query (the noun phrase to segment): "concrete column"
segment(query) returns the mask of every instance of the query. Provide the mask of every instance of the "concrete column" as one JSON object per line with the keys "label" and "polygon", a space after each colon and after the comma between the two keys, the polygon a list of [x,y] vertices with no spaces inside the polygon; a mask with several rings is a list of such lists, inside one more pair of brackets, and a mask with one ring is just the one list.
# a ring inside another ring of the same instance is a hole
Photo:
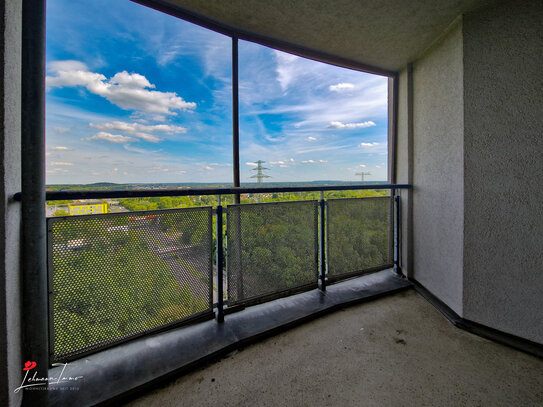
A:
{"label": "concrete column", "polygon": [[14,389],[21,384],[23,362],[21,352],[21,319],[20,310],[21,306],[20,251],[20,204],[11,200],[12,195],[21,190],[21,181],[20,137],[21,129],[21,28],[22,0],[11,0],[0,3],[0,10],[2,17],[0,24],[0,74],[3,78],[0,82],[0,259],[1,266],[0,281],[0,406],[20,406],[22,392],[15,393]]}

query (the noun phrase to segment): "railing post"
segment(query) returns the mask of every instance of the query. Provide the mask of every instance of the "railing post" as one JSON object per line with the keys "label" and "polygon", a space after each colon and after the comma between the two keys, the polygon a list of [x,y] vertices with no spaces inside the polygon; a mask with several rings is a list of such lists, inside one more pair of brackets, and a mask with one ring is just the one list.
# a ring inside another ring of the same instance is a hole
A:
{"label": "railing post", "polygon": [[326,264],[325,241],[325,208],[326,204],[324,198],[324,193],[325,192],[321,191],[321,197],[319,202],[320,212],[320,242],[320,270],[321,290],[326,292]]}
{"label": "railing post", "polygon": [[[21,184],[22,188],[21,223],[21,242],[22,252],[20,270],[22,276],[21,285],[15,285],[13,293],[8,294],[11,298],[21,292],[21,304],[22,342],[19,355],[13,355],[14,363],[29,361],[35,362],[36,370],[26,372],[38,376],[33,385],[38,387],[24,386],[22,402],[22,406],[39,406],[46,405],[48,380],[42,378],[48,377],[49,358],[48,329],[47,233],[44,213],[45,199],[45,2],[37,0],[25,0],[16,4],[22,4],[22,31],[19,35],[21,40],[21,101],[20,111],[21,123]],[[17,332],[4,332],[8,339],[14,339],[14,350],[19,337]],[[8,310],[7,315],[19,315],[16,310]],[[13,269],[14,279],[18,278],[18,270]],[[17,304],[5,304],[10,308]],[[18,400],[14,395],[13,404]]]}
{"label": "railing post", "polygon": [[223,208],[221,204],[221,197],[219,194],[218,199],[218,204],[216,210],[216,252],[217,274],[217,301],[218,305],[217,320],[220,323],[224,322],[224,305],[223,282],[223,212]]}
{"label": "railing post", "polygon": [[395,249],[394,254],[394,269],[395,273],[399,275],[403,275],[400,264],[401,264],[401,199],[399,195],[395,195],[394,199],[395,201],[395,221],[394,238],[395,242],[394,249]]}

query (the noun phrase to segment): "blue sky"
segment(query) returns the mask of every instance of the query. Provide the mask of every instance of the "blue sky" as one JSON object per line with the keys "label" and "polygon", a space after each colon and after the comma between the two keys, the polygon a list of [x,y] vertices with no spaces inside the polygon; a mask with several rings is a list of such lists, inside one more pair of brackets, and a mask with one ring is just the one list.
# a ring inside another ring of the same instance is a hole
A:
{"label": "blue sky", "polygon": [[[136,182],[232,182],[231,38],[227,37],[125,0],[89,1],[47,0],[47,84],[46,105],[47,183]],[[370,172],[366,180],[385,180],[387,164],[387,78],[336,67],[297,57],[249,42],[239,41],[241,182],[250,182],[255,160],[265,160],[272,181],[357,180],[356,172]]]}

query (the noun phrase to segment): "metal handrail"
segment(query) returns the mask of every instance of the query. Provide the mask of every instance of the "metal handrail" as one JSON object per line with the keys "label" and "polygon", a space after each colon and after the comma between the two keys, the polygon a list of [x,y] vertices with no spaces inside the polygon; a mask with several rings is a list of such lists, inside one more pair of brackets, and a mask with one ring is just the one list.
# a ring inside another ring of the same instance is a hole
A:
{"label": "metal handrail", "polygon": [[[298,192],[319,192],[349,190],[402,189],[410,189],[413,187],[408,184],[365,184],[361,185],[338,185],[286,187],[241,187],[219,188],[170,189],[154,190],[137,189],[133,190],[119,190],[103,191],[93,190],[55,191],[46,191],[46,201],[61,200],[86,199],[127,198],[154,197],[179,196],[218,195],[234,195],[250,193],[275,193]],[[13,195],[13,199],[17,201],[21,200],[22,194],[19,192]]]}

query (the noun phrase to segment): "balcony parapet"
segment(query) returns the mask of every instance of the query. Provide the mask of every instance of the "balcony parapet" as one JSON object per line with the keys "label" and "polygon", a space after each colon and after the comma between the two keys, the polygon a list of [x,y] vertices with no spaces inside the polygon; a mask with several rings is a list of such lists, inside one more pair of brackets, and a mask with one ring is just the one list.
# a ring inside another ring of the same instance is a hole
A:
{"label": "balcony parapet", "polygon": [[[69,363],[63,372],[73,377],[83,376],[77,390],[60,390],[65,384],[50,383],[48,406],[69,405],[92,406],[100,403],[118,401],[123,398],[132,396],[163,380],[219,358],[234,350],[344,307],[373,299],[410,288],[412,284],[389,269],[347,280],[328,287],[326,292],[316,289],[254,306],[233,314],[226,315],[224,323],[218,325],[214,320],[142,337],[134,340]],[[49,370],[49,376],[57,377],[64,366],[57,366]]]}

